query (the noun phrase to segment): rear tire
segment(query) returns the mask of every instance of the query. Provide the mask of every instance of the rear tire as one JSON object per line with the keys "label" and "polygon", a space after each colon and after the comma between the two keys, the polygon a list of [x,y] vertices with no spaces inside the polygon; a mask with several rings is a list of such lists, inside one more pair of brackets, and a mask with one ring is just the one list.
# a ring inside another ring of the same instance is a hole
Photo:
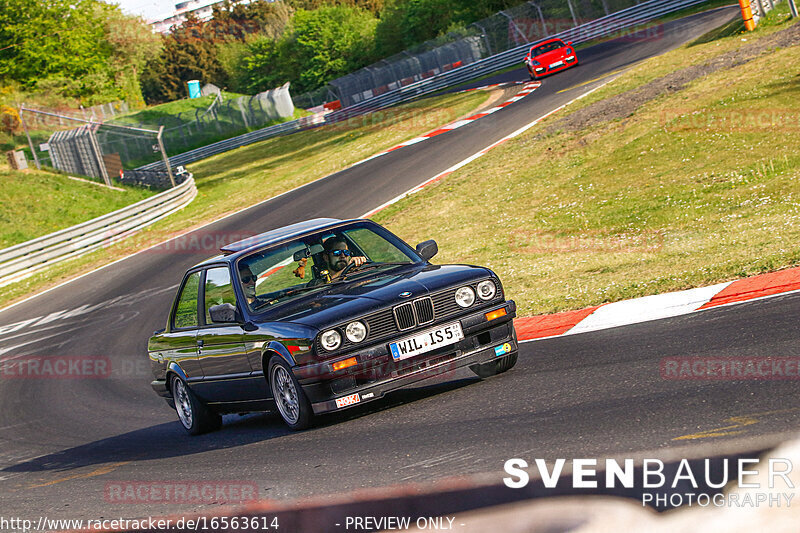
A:
{"label": "rear tire", "polygon": [[469,368],[478,376],[483,379],[491,377],[495,375],[500,374],[509,370],[517,363],[518,354],[516,351],[498,360],[480,364],[472,365]]}
{"label": "rear tire", "polygon": [[269,385],[279,412],[285,423],[293,430],[301,430],[312,426],[314,422],[314,416],[311,404],[289,366],[280,357],[274,357],[270,360],[268,373],[269,379]]}
{"label": "rear tire", "polygon": [[222,424],[222,419],[220,415],[212,411],[196,396],[183,379],[177,376],[173,376],[171,383],[171,389],[177,414],[183,428],[191,435],[197,435],[219,429]]}

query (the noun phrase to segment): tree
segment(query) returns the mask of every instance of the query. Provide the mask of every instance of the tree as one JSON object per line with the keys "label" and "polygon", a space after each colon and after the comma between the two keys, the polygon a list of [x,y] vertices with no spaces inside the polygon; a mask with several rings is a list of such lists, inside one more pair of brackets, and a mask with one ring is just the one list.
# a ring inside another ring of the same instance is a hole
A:
{"label": "tree", "polygon": [[377,20],[372,14],[359,8],[339,6],[326,6],[312,11],[300,10],[295,13],[288,31],[279,40],[261,39],[251,44],[251,55],[242,62],[249,73],[250,87],[255,90],[262,90],[280,85],[286,81],[292,81],[294,92],[305,92],[319,88],[329,81],[366,65],[372,61],[373,37]]}
{"label": "tree", "polygon": [[147,102],[151,104],[174,100],[184,97],[186,93],[185,82],[196,79],[204,83],[213,83],[222,86],[226,85],[227,75],[218,58],[216,43],[204,35],[204,24],[194,16],[190,14],[186,21],[174,29],[171,34],[163,38],[163,51],[149,61],[142,76],[142,91]]}
{"label": "tree", "polygon": [[141,19],[123,14],[118,7],[106,4],[98,0],[52,0],[45,2],[38,0],[0,0],[0,79],[18,81],[24,88],[54,91],[65,96],[78,97],[88,104],[129,96],[135,99],[139,91],[136,69],[141,67],[143,56],[153,51],[152,43],[157,42]]}
{"label": "tree", "polygon": [[124,99],[133,105],[138,106],[144,103],[142,95],[140,80],[140,74],[149,59],[160,53],[162,45],[160,37],[152,32],[147,24],[141,18],[125,15],[114,6],[106,6],[104,19],[106,38],[111,48],[109,63],[112,74],[117,86],[122,91]]}

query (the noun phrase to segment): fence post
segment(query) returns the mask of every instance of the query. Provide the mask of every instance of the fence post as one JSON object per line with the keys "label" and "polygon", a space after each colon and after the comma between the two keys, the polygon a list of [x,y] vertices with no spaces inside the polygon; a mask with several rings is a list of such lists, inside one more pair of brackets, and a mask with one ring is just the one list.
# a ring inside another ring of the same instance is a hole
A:
{"label": "fence post", "polygon": [[494,55],[489,38],[485,29],[485,28],[476,22],[477,23],[472,23],[481,30],[483,38],[487,48],[488,56],[490,56]]}
{"label": "fence post", "polygon": [[161,125],[158,132],[157,139],[160,151],[170,179],[171,184],[173,188],[176,186],[175,180],[172,172],[170,163],[166,151],[164,147],[162,136],[163,136],[164,127],[165,126]]}
{"label": "fence post", "polygon": [[791,14],[793,18],[797,18],[798,16],[798,10],[795,3],[795,0],[788,0],[789,5]]}
{"label": "fence post", "polygon": [[[577,20],[572,2],[572,0],[567,0],[567,3],[573,20],[574,26],[578,26],[579,25]],[[638,4],[638,0],[637,0],[637,4]]]}
{"label": "fence post", "polygon": [[99,124],[93,123],[87,129],[90,141],[99,169],[101,176],[103,179],[105,184],[110,187],[112,186],[102,155],[102,151],[99,144],[96,134],[96,130],[99,126]]}
{"label": "fence post", "polygon": [[41,170],[41,165],[37,155],[24,118],[24,102],[20,109],[20,114],[19,112],[20,119],[31,149],[34,160],[38,170]]}

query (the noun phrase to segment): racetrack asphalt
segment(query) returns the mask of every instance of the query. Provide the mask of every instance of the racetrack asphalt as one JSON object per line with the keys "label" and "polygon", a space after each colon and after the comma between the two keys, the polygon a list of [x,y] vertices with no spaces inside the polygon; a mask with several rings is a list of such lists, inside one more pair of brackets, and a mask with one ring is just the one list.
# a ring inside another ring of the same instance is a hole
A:
{"label": "racetrack asphalt", "polygon": [[[698,432],[720,427],[749,446],[775,444],[800,427],[797,381],[686,381],[663,379],[660,370],[663,358],[694,356],[800,356],[794,324],[800,308],[800,296],[792,294],[720,308],[697,314],[523,344],[517,366],[507,374],[481,382],[467,370],[323,419],[321,427],[296,434],[286,429],[276,414],[228,415],[221,431],[193,438],[184,434],[174,414],[152,391],[145,343],[154,330],[161,328],[184,269],[215,253],[210,249],[182,253],[162,247],[146,251],[0,312],[0,327],[46,316],[12,331],[0,329],[0,357],[98,356],[110,362],[111,373],[90,379],[44,379],[0,378],[0,492],[4,516],[92,517],[161,515],[214,509],[207,504],[119,503],[107,501],[109,483],[124,481],[165,482],[204,480],[256,483],[261,498],[286,499],[483,472],[502,474],[503,461],[512,457],[600,457],[668,448],[690,448],[694,442],[708,442]],[[606,80],[607,75],[670,49],[732,18],[736,9],[724,9],[667,24],[660,40],[645,41],[616,40],[581,51],[581,65],[546,79],[536,93],[478,121],[415,146],[402,148],[202,228],[202,235],[251,234],[313,217],[354,218],[424,181]],[[478,84],[526,79],[524,68]],[[752,422],[740,428],[728,419],[747,415]]]}

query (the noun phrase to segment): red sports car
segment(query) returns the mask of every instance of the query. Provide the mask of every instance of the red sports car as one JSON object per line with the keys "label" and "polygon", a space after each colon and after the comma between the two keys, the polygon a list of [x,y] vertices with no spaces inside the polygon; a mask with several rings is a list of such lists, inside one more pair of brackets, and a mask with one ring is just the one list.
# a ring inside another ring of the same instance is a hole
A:
{"label": "red sports car", "polygon": [[578,64],[578,59],[571,41],[565,44],[561,39],[554,38],[538,44],[532,47],[524,60],[529,72],[530,78],[532,80],[569,68]]}

